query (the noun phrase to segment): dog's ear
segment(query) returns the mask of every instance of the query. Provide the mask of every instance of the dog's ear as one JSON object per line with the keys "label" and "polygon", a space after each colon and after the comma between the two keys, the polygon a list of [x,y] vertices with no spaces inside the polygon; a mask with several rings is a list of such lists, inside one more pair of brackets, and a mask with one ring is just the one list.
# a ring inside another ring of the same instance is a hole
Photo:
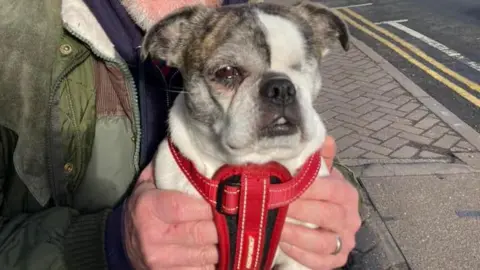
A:
{"label": "dog's ear", "polygon": [[141,48],[141,57],[143,61],[149,56],[154,59],[166,60],[171,66],[177,66],[181,61],[181,55],[186,46],[195,26],[202,22],[202,20],[209,9],[205,6],[200,5],[183,7],[165,17],[151,27],[147,32],[143,40]]}
{"label": "dog's ear", "polygon": [[313,3],[309,1],[301,1],[294,5],[294,10],[307,21],[313,30],[313,41],[314,45],[319,52],[321,56],[325,56],[333,45],[334,43],[339,41],[345,51],[348,51],[350,46],[350,34],[346,23],[337,15],[325,6],[317,3]]}

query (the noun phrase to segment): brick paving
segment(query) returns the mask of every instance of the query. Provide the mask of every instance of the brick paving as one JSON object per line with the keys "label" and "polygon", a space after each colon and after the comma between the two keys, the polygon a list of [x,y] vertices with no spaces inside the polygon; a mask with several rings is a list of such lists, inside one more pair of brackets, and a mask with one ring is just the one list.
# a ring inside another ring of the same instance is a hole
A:
{"label": "brick paving", "polygon": [[[425,169],[424,162],[428,160],[438,169],[445,164],[455,163],[458,159],[469,164],[480,164],[480,152],[414,97],[386,71],[378,64],[354,45],[346,54],[339,46],[322,62],[322,71],[324,80],[322,91],[315,105],[326,125],[328,131],[337,141],[338,155],[344,163],[353,168],[365,169],[367,164],[382,164],[393,163],[392,165],[404,164],[403,169],[414,175]],[[350,255],[349,261],[343,270],[370,269],[411,269],[409,265],[410,261],[397,243],[406,237],[391,234],[392,227],[385,223],[385,218],[376,209],[384,205],[374,203],[371,198],[382,198],[384,192],[370,188],[360,189],[363,200],[361,211],[363,221],[361,230],[357,234],[357,245]],[[386,182],[382,187],[387,191],[394,190],[392,194],[403,189]],[[360,180],[366,188],[370,180],[362,175]],[[421,167],[414,167],[417,162],[423,163]],[[384,170],[396,170],[393,166]],[[409,200],[404,198],[396,198],[396,200]],[[405,179],[412,179],[411,174]],[[420,198],[428,196],[428,192]],[[407,181],[410,185],[415,182]]]}
{"label": "brick paving", "polygon": [[453,152],[475,152],[475,148],[425,107],[377,64],[353,45],[349,52],[345,53],[339,47],[326,57],[322,64],[323,80],[323,88],[319,98],[316,102],[316,108],[321,115],[327,126],[328,132],[337,139],[338,149],[338,156],[344,160],[353,159],[450,159]]}

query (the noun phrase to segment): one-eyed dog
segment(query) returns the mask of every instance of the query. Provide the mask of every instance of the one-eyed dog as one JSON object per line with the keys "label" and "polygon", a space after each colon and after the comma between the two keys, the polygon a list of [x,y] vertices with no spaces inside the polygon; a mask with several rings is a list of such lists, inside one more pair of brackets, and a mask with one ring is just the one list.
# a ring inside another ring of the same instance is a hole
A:
{"label": "one-eyed dog", "polygon": [[[197,6],[180,9],[152,26],[147,33],[142,46],[142,56],[166,60],[170,66],[178,67],[183,77],[185,92],[177,97],[169,115],[169,135],[173,143],[185,157],[192,161],[199,172],[207,177],[212,177],[223,164],[262,164],[273,161],[280,163],[293,175],[316,150],[320,149],[326,137],[326,128],[312,105],[319,93],[322,85],[320,62],[338,40],[346,51],[349,46],[349,34],[346,24],[326,7],[308,2],[302,2],[292,7],[264,3],[211,8]],[[164,140],[159,147],[155,160],[155,170],[156,184],[159,189],[177,190],[197,196],[201,196],[188,180],[173,158],[168,141]],[[278,249],[273,265],[279,269],[305,269]]]}

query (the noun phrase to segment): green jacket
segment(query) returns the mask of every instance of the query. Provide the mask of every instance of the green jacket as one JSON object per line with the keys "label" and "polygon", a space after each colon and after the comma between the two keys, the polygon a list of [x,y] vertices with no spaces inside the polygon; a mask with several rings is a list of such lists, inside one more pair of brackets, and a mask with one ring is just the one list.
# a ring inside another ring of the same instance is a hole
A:
{"label": "green jacket", "polygon": [[122,201],[138,171],[138,161],[140,132],[138,107],[134,82],[127,66],[115,51],[112,44],[82,0],[0,0],[0,123],[0,269],[106,269],[103,241],[105,221],[112,207]]}
{"label": "green jacket", "polygon": [[[0,123],[0,269],[106,269],[106,263],[103,244],[105,222],[112,208],[123,200],[138,172],[139,157],[140,126],[136,87],[126,64],[118,55],[108,38],[82,0],[0,0]],[[355,179],[349,170],[336,164],[349,178]]]}

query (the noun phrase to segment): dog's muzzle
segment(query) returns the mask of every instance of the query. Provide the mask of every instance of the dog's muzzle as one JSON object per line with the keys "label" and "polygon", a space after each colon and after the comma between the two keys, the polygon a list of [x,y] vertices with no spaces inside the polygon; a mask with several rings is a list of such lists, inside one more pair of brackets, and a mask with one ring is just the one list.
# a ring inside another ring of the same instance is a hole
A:
{"label": "dog's muzzle", "polygon": [[261,100],[263,112],[260,135],[263,137],[270,137],[292,135],[299,131],[301,124],[301,119],[300,112],[297,100],[297,93],[296,88],[288,76],[278,73],[270,73],[265,76],[260,84],[259,95]]}

